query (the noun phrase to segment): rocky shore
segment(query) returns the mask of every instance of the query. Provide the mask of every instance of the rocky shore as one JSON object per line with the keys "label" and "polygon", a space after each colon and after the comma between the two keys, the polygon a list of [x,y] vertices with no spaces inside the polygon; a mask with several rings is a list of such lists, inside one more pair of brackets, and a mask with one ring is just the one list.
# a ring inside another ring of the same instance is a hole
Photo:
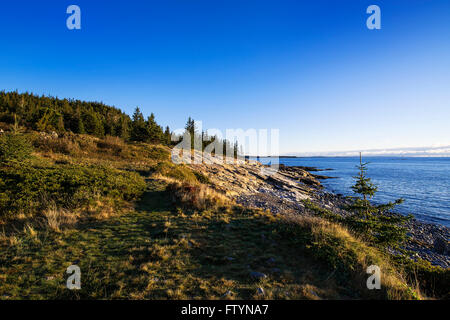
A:
{"label": "rocky shore", "polygon": [[[236,164],[222,164],[216,163],[192,165],[196,169],[206,173],[216,187],[235,199],[239,203],[246,206],[270,210],[274,214],[297,214],[301,215],[310,214],[303,201],[307,199],[313,202],[318,206],[343,216],[350,215],[344,208],[349,201],[342,196],[327,192],[323,187],[319,180],[333,178],[313,173],[321,170],[310,167],[291,167],[280,165],[279,170],[272,170],[254,161],[242,161]],[[403,249],[410,251],[412,259],[421,258],[428,261],[432,264],[445,268],[450,268],[450,229],[444,226],[426,223],[413,219],[407,223],[409,239]],[[395,250],[390,250],[390,254],[397,254]]]}

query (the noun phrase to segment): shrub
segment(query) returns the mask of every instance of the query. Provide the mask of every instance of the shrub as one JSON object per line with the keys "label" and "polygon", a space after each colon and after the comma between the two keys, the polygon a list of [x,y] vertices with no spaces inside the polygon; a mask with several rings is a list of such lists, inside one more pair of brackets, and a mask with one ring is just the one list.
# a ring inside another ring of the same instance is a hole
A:
{"label": "shrub", "polygon": [[106,197],[121,200],[133,200],[139,197],[145,189],[145,180],[135,172],[123,172],[112,168],[102,167],[67,165],[59,165],[51,167],[16,166],[4,167],[0,169],[0,216],[11,216],[19,212],[30,213],[35,213],[47,208],[50,203],[54,204],[59,208],[73,209],[88,204],[90,200],[100,197]]}
{"label": "shrub", "polygon": [[154,160],[163,161],[169,161],[170,159],[170,153],[167,148],[162,147],[158,146],[152,146],[148,148],[146,156]]}
{"label": "shrub", "polygon": [[134,157],[145,160],[152,160],[162,162],[170,162],[170,150],[169,148],[157,145],[152,145],[147,143],[139,142],[134,142],[128,146],[132,146],[134,151]]}
{"label": "shrub", "polygon": [[14,134],[8,133],[0,136],[0,163],[11,162],[20,162],[30,157],[33,150],[30,142],[26,136],[22,134]]}
{"label": "shrub", "polygon": [[181,182],[185,182],[194,183],[198,182],[197,178],[193,172],[189,168],[182,164],[180,165],[176,165],[170,162],[161,162],[156,165],[154,172],[155,174],[159,174],[166,177],[172,178]]}

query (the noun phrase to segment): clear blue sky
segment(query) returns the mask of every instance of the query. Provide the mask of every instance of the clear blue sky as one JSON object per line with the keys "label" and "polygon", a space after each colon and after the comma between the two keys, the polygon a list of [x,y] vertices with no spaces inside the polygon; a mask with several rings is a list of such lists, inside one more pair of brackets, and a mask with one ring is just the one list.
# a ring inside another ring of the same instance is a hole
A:
{"label": "clear blue sky", "polygon": [[[188,116],[201,120],[206,128],[280,128],[281,152],[302,152],[424,146],[450,143],[450,0],[418,0],[266,1],[234,0],[94,1],[90,0],[26,1],[2,1],[0,8],[0,90],[19,90],[62,97],[101,101],[119,107],[129,114],[139,105],[146,115],[154,112],[159,123],[175,129],[183,126]],[[66,7],[72,4],[80,5],[82,13],[82,30],[72,32],[66,28]],[[366,29],[366,8],[373,3],[381,6],[382,30]]]}

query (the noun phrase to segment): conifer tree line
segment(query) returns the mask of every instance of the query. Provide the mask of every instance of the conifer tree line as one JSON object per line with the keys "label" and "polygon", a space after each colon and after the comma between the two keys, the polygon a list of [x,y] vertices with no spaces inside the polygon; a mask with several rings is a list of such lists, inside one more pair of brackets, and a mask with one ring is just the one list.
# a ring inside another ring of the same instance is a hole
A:
{"label": "conifer tree line", "polygon": [[[61,99],[53,97],[41,96],[30,93],[24,93],[0,91],[0,123],[5,123],[11,126],[19,125],[39,132],[50,132],[54,131],[59,134],[68,132],[93,135],[101,138],[107,135],[120,137],[128,141],[133,141],[164,144],[169,146],[175,144],[177,140],[171,141],[172,133],[168,125],[164,128],[157,123],[153,112],[146,120],[138,106],[131,117],[116,107],[106,105],[100,102],[88,102],[71,99]],[[236,157],[238,153],[238,144],[215,136],[210,137],[204,132],[199,133],[193,120],[190,116],[184,129],[191,135],[193,149],[194,145],[194,139],[200,139],[202,151],[208,145],[215,141],[222,146],[224,156],[230,149]]]}
{"label": "conifer tree line", "polygon": [[[197,143],[198,149],[204,150],[209,144],[215,143],[216,147],[222,148],[222,155],[231,155],[236,158],[238,155],[242,156],[243,154],[242,146],[239,145],[237,141],[232,142],[226,139],[221,139],[216,136],[209,136],[206,131],[199,132],[197,127],[195,125],[195,120],[189,117],[185,126],[185,132],[189,133],[191,140],[191,148],[193,149],[196,147],[195,140],[200,141],[200,143]],[[213,153],[218,152],[218,150],[214,150]],[[181,139],[180,136],[177,140]]]}
{"label": "conifer tree line", "polygon": [[102,137],[107,135],[120,137],[126,140],[160,143],[169,145],[171,133],[169,127],[163,128],[157,124],[153,113],[145,120],[139,108],[136,109],[132,119],[118,108],[106,105],[100,102],[90,102],[68,99],[59,99],[54,97],[40,96],[29,93],[8,92],[0,91],[0,122],[12,125],[17,123],[21,126],[41,132],[50,132],[54,131],[60,134],[66,132],[81,134],[87,134]]}

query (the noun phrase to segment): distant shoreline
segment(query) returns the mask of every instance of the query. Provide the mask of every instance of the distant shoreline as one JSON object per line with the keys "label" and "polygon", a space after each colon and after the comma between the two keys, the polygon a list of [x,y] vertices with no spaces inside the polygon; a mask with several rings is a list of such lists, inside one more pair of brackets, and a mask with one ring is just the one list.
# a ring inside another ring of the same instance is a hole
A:
{"label": "distant shoreline", "polygon": [[[305,158],[354,158],[359,157],[358,155],[344,156],[339,155],[321,156],[247,156],[246,154],[245,159],[262,158],[281,158],[279,159],[294,158],[298,159]],[[398,158],[446,158],[450,159],[450,155],[432,155],[434,156],[428,155],[371,155],[367,155],[366,153],[365,157],[369,157],[388,158],[388,157],[393,158],[391,157]]]}

